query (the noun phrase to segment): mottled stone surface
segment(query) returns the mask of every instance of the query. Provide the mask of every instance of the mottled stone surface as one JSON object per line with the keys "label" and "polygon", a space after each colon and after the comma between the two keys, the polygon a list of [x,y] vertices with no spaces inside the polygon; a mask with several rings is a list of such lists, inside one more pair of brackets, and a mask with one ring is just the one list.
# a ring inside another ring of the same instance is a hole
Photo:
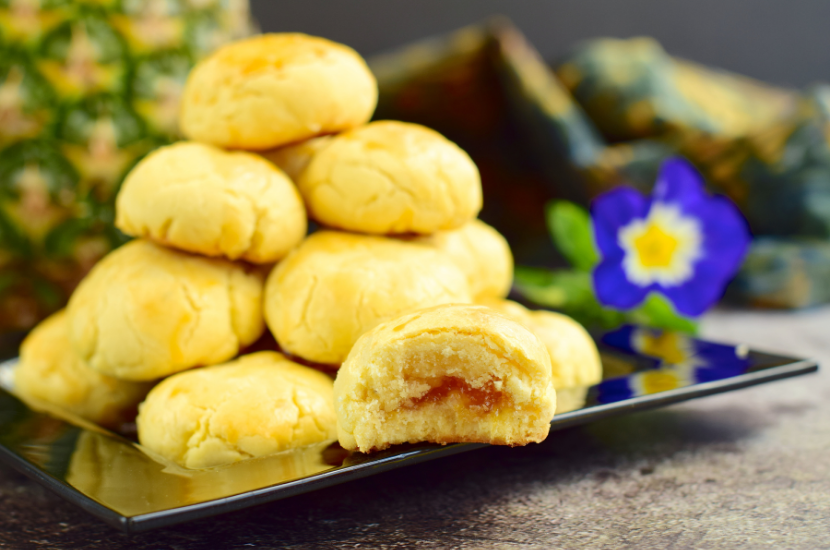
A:
{"label": "mottled stone surface", "polygon": [[[821,373],[553,433],[544,444],[518,449],[489,448],[404,469],[241,512],[130,537],[120,534],[7,468],[0,466],[0,548],[63,548],[152,549],[404,547],[547,548],[727,549],[748,548],[805,549],[830,548],[830,370]],[[764,349],[814,357],[830,367],[830,307],[796,314],[721,311],[707,317],[703,334],[713,339],[745,342]]]}

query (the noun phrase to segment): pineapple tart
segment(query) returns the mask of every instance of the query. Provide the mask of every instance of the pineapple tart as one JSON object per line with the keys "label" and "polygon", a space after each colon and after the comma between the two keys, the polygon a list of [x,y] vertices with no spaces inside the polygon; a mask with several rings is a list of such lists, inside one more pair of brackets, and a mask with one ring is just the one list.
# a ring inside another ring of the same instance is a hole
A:
{"label": "pineapple tart", "polygon": [[439,232],[431,236],[419,238],[418,241],[432,246],[447,254],[466,274],[472,295],[475,301],[488,298],[503,298],[507,296],[511,287],[513,276],[513,258],[508,243],[498,231],[480,220],[474,220],[456,230]]}
{"label": "pineapple tart", "polygon": [[61,310],[40,323],[26,338],[20,347],[20,363],[14,371],[14,388],[22,397],[49,404],[103,426],[114,427],[132,420],[137,406],[151,388],[151,384],[126,381],[101,374],[87,366],[71,348],[68,339],[65,310]]}
{"label": "pineapple tart", "polygon": [[381,237],[322,231],[311,235],[271,272],[266,283],[264,308],[267,324],[282,349],[289,353],[317,363],[341,364],[358,337],[384,320],[410,311],[444,303],[471,302],[466,277],[456,265],[442,253],[425,246]]}
{"label": "pineapple tart", "polygon": [[313,157],[330,143],[331,136],[323,136],[301,142],[270,150],[258,152],[261,156],[273,163],[287,174],[292,181],[297,182],[307,167]]}
{"label": "pineapple tart", "polygon": [[189,75],[183,94],[180,113],[180,125],[184,135],[193,140],[233,149],[264,150],[326,134],[339,132],[362,125],[369,120],[376,106],[378,93],[376,81],[363,59],[351,48],[324,39],[295,33],[259,35],[224,46],[196,65]]}
{"label": "pineapple tart", "polygon": [[157,150],[141,161],[128,175],[116,200],[116,226],[128,235],[148,238],[162,244],[190,252],[258,263],[272,263],[284,257],[306,235],[307,221],[304,206],[295,186],[283,172],[269,162],[254,154],[243,152],[226,152],[213,146],[190,142],[180,142]]}
{"label": "pineapple tart", "polygon": [[334,385],[338,438],[343,448],[368,452],[384,449],[394,444],[426,441],[435,443],[476,442],[516,446],[545,440],[556,405],[556,396],[552,381],[549,355],[539,339],[520,324],[486,307],[471,305],[445,305],[414,312],[383,323],[361,337],[338,372]]}
{"label": "pineapple tart", "polygon": [[474,219],[482,206],[482,192],[479,172],[471,158],[459,147],[436,132],[420,125],[393,121],[378,121],[333,137],[325,147],[314,155],[297,182],[312,219],[330,227],[371,234],[430,234],[440,230],[456,229]]}
{"label": "pineapple tart", "polygon": [[525,326],[538,337],[548,350],[551,360],[553,381],[557,391],[561,389],[594,385],[602,379],[602,368],[599,355],[593,339],[581,325],[566,315],[544,310],[532,311],[513,301],[491,299],[480,302],[503,314],[513,318]]}
{"label": "pineapple tart", "polygon": [[101,373],[129,380],[151,380],[193,367],[218,363],[232,358],[243,347],[255,341],[264,330],[261,301],[263,285],[263,272],[224,260],[201,257],[161,247],[149,241],[135,240],[112,252],[93,268],[71,297],[67,310],[67,318],[70,343],[82,360]]}
{"label": "pineapple tart", "polygon": [[152,390],[140,407],[137,423],[140,444],[185,468],[207,468],[263,456],[336,438],[336,420],[333,402],[333,387],[331,378],[320,372],[294,363],[280,353],[265,351],[241,357],[228,363],[181,373],[164,380]]}

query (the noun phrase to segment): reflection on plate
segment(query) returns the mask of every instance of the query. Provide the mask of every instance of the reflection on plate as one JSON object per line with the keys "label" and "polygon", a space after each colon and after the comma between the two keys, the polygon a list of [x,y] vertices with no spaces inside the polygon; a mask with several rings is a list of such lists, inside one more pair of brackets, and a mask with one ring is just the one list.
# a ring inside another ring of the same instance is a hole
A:
{"label": "reflection on plate", "polygon": [[556,414],[558,415],[584,408],[590,387],[584,386],[582,387],[576,387],[560,389],[556,391]]}
{"label": "reflection on plate", "polygon": [[[209,470],[188,470],[172,464],[164,464],[151,458],[136,445],[128,445],[105,434],[83,431],[78,438],[68,466],[65,480],[79,491],[125,516],[133,516],[190,504],[213,500],[309,476],[333,467],[324,462],[324,450],[331,446],[331,442],[264,458],[245,461],[226,467]],[[111,482],[131,478],[134,491],[125,491],[122,483]]]}
{"label": "reflection on plate", "polygon": [[735,377],[747,372],[752,366],[748,350],[743,346],[732,346],[697,340],[684,334],[639,327],[626,326],[602,336],[601,343],[621,352],[648,357],[655,361],[654,366],[631,373],[627,376],[606,378],[596,388],[598,403],[612,403],[638,396],[655,394],[703,383]]}
{"label": "reflection on plate", "polygon": [[[470,444],[437,445],[425,444],[398,446],[373,455],[345,452],[335,441],[209,470],[187,470],[151,456],[134,442],[81,421],[25,404],[11,393],[10,382],[14,360],[0,365],[0,459],[109,523],[126,531],[141,531],[229,511],[306,492],[402,466],[481,447]],[[599,338],[605,378],[597,386],[558,390],[558,412],[552,423],[552,430],[612,416],[816,371],[816,363],[750,351],[742,348],[711,343],[676,334],[626,326]]]}

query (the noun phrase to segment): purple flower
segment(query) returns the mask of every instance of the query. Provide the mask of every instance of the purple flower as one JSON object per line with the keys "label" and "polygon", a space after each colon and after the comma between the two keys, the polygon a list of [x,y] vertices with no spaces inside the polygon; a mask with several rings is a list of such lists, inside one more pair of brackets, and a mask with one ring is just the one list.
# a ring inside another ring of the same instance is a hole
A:
{"label": "purple flower", "polygon": [[701,314],[719,299],[726,285],[740,266],[750,242],[750,234],[746,222],[734,204],[723,196],[711,196],[705,191],[703,179],[686,160],[674,158],[664,161],[650,199],[632,188],[620,187],[598,196],[591,205],[591,212],[595,241],[602,259],[593,272],[594,287],[598,300],[604,305],[620,309],[629,309],[637,306],[652,292],[658,292],[666,296],[680,313],[693,317]]}

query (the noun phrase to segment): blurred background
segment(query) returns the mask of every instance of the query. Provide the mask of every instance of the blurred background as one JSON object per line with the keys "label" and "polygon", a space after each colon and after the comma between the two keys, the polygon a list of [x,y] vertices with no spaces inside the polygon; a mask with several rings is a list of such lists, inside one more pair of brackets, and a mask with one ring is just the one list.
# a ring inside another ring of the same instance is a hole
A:
{"label": "blurred background", "polygon": [[252,12],[264,31],[296,31],[323,36],[344,43],[369,56],[427,36],[445,33],[495,14],[507,15],[547,60],[555,61],[579,41],[602,36],[623,38],[643,35],[654,37],[672,54],[781,85],[802,86],[830,79],[830,50],[826,21],[830,20],[830,3],[819,0],[697,0],[693,2],[673,0],[420,0],[413,2],[381,0],[305,0],[301,2],[275,2],[271,0],[251,0]]}
{"label": "blurred background", "polygon": [[[830,87],[815,84],[830,81],[830,61],[826,25],[830,17],[830,3],[813,0],[781,1],[701,0],[693,2],[630,0],[419,0],[415,2],[376,0],[280,2],[253,0],[0,0],[0,332],[28,330],[41,318],[60,307],[93,264],[127,238],[113,227],[115,196],[125,175],[150,150],[180,138],[177,128],[178,101],[191,66],[223,44],[257,32],[304,32],[347,44],[365,56],[378,79],[380,96],[375,118],[419,122],[442,133],[468,151],[481,171],[486,203],[480,217],[506,235],[519,265],[542,269],[563,268],[568,263],[554,245],[545,206],[563,198],[587,206],[592,197],[623,183],[649,193],[661,163],[676,154],[688,158],[703,174],[712,190],[728,196],[742,209],[755,238],[750,254],[726,295],[742,305],[800,308],[830,301]],[[518,270],[516,284],[535,286],[546,296],[585,296],[588,274],[547,273],[540,279],[522,280]],[[583,305],[541,301],[545,305],[567,311]]]}

